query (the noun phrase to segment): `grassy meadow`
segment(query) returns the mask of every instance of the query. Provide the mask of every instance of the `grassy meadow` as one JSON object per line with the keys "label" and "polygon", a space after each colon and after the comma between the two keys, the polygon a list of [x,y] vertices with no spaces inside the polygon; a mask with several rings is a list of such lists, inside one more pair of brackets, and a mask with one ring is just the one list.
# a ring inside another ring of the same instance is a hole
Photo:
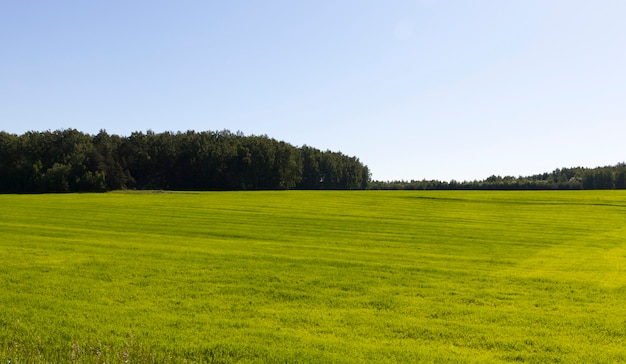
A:
{"label": "grassy meadow", "polygon": [[626,363],[626,191],[481,192],[477,191],[279,191],[271,192],[118,192],[102,194],[0,195],[0,363],[62,362],[87,363],[171,362],[226,363],[499,362]]}

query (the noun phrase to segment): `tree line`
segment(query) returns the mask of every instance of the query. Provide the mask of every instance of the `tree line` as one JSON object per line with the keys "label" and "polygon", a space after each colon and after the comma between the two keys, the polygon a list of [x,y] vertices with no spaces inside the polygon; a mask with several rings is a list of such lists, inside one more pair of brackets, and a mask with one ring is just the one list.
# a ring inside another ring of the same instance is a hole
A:
{"label": "tree line", "polygon": [[521,176],[517,177],[511,176],[499,176],[493,175],[483,180],[467,181],[460,182],[453,180],[448,182],[435,180],[388,181],[374,181],[369,184],[369,189],[426,190],[518,190],[553,190],[608,189],[626,189],[626,164],[620,162],[618,165],[593,168],[585,168],[581,167],[556,169],[550,173],[546,173],[529,176]]}
{"label": "tree line", "polygon": [[265,136],[248,136],[226,130],[201,132],[190,131],[173,133],[135,132],[127,137],[108,134],[104,129],[94,136],[72,129],[61,130],[40,132],[33,131],[18,135],[0,131],[0,193],[93,192],[126,189],[201,190],[335,189],[460,190],[487,190],[626,189],[626,164],[593,168],[561,168],[551,172],[528,176],[491,176],[483,180],[465,181],[412,180],[408,181],[372,181],[369,169],[355,157],[350,157],[338,152],[324,151],[308,146],[297,147]]}
{"label": "tree line", "polygon": [[108,134],[104,129],[94,136],[73,129],[38,132],[33,131],[18,135],[0,132],[0,193],[88,192],[97,192],[122,189],[211,190],[309,189],[365,189],[370,181],[370,170],[355,157],[350,157],[338,152],[324,151],[308,146],[297,147],[265,136],[249,136],[228,131],[200,132],[191,131],[174,133],[134,132],[128,137]]}

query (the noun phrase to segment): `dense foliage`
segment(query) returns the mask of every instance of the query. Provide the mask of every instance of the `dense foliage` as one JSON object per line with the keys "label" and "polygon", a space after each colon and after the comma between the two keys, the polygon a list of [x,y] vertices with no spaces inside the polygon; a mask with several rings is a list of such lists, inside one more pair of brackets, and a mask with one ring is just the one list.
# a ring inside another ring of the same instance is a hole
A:
{"label": "dense foliage", "polygon": [[324,151],[308,146],[297,147],[265,136],[247,136],[229,131],[172,133],[134,132],[128,138],[101,131],[96,135],[89,135],[73,129],[62,130],[26,133],[20,136],[0,131],[0,193],[77,192],[87,192],[123,189],[210,190],[333,189],[463,190],[485,190],[492,189],[507,190],[626,189],[626,164],[622,163],[612,166],[593,168],[578,167],[557,169],[552,172],[523,177],[493,175],[482,181],[454,181],[422,180],[400,181],[370,181],[370,170],[357,159],[338,152]]}
{"label": "dense foliage", "polygon": [[594,189],[626,189],[626,164],[621,163],[614,166],[600,167],[591,169],[582,167],[557,169],[550,173],[544,173],[526,177],[500,176],[493,175],[482,181],[467,181],[459,182],[453,180],[449,182],[435,180],[407,181],[395,181],[389,182],[375,181],[369,184],[369,189],[428,190],[487,190],[491,189],[504,190],[564,190],[583,189],[587,190]]}
{"label": "dense foliage", "polygon": [[20,136],[0,131],[0,193],[56,192],[102,191],[124,189],[215,190],[294,189],[361,189],[367,187],[370,176],[369,169],[354,157],[349,157],[338,152],[322,151],[308,146],[298,147],[264,136],[247,136],[229,131],[172,133],[134,132],[128,137],[110,135],[104,131],[92,136],[73,129],[41,132],[29,132]]}

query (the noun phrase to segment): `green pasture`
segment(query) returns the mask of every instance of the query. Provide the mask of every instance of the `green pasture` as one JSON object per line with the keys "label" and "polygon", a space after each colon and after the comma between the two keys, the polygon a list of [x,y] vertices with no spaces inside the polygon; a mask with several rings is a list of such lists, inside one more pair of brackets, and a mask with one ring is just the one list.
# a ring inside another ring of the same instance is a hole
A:
{"label": "green pasture", "polygon": [[197,193],[119,192],[102,194],[0,195],[0,363],[124,363],[153,362],[329,363],[492,362],[626,363],[626,191],[479,192],[467,191],[277,191],[273,192],[215,192]]}

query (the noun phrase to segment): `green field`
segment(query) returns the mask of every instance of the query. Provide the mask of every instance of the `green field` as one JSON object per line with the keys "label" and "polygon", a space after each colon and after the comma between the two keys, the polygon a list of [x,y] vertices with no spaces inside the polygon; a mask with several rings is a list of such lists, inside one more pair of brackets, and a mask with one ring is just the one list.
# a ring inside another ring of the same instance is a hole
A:
{"label": "green field", "polygon": [[367,362],[626,362],[626,191],[479,192],[475,191],[281,191],[273,192],[141,193],[38,195],[0,195],[0,363],[61,362],[269,362],[356,363]]}

